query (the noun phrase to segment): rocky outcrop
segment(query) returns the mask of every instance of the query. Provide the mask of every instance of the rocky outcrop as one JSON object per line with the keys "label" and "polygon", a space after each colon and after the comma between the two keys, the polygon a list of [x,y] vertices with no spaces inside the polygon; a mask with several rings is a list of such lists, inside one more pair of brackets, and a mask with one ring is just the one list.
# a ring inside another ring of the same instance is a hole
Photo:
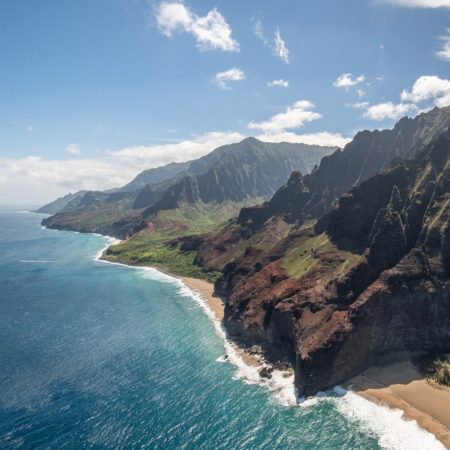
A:
{"label": "rocky outcrop", "polygon": [[148,183],[139,191],[133,203],[133,209],[139,209],[147,207],[155,203],[158,197],[156,193]]}
{"label": "rocky outcrop", "polygon": [[[248,138],[240,143],[220,148],[211,154],[192,163],[190,170],[201,174],[187,176],[177,183],[169,187],[161,199],[146,212],[147,216],[161,210],[173,209],[186,202],[193,203],[200,201],[204,203],[242,202],[246,199],[268,197],[284,184],[292,172],[300,169],[309,173],[322,156],[330,153],[333,149],[329,147],[308,146],[303,144],[289,144],[285,143],[277,144],[264,143],[253,138]],[[195,190],[197,195],[193,196],[186,195],[186,188],[189,184]],[[296,202],[292,202],[292,208],[296,209]],[[280,203],[281,198],[274,201]],[[282,199],[287,199],[286,194]]]}
{"label": "rocky outcrop", "polygon": [[274,195],[271,200],[263,204],[254,207],[244,208],[240,211],[237,221],[240,224],[247,225],[253,228],[260,228],[270,217],[277,216],[282,216],[285,221],[292,223],[302,218],[302,210],[304,206],[311,197],[309,191],[305,186],[303,182],[303,178],[300,172],[295,171],[290,176],[286,185],[282,186]]}
{"label": "rocky outcrop", "polygon": [[[398,122],[392,130],[360,131],[348,145],[342,150],[337,150],[332,154],[323,158],[317,168],[303,178],[304,189],[310,194],[307,202],[302,195],[297,202],[295,219],[302,221],[307,217],[318,219],[329,210],[333,203],[337,201],[343,194],[381,171],[388,169],[400,161],[416,156],[421,149],[447,131],[450,126],[450,107],[436,108],[431,111],[419,115],[413,119],[405,117]],[[286,211],[274,211],[272,202],[270,201],[250,211],[244,211],[240,214],[247,222],[251,221],[251,213],[255,214],[255,222],[260,222],[262,218],[268,219],[275,214],[283,214],[287,217],[291,217],[292,202],[285,202]]]}
{"label": "rocky outcrop", "polygon": [[450,219],[450,133],[442,136],[416,154],[415,158],[401,162],[361,183],[340,198],[339,202],[311,228],[302,227],[292,232],[270,251],[249,252],[225,267],[222,278],[216,283],[217,290],[227,297],[224,323],[231,337],[248,346],[258,345],[274,361],[288,361],[295,367],[295,382],[299,395],[307,395],[343,382],[393,351],[450,350],[450,281],[449,277]]}

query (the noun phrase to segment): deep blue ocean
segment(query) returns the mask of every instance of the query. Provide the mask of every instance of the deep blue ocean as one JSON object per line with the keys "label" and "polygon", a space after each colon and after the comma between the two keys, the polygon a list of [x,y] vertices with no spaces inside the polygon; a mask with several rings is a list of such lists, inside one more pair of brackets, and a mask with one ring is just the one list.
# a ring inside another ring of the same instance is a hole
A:
{"label": "deep blue ocean", "polygon": [[216,332],[214,324],[193,296],[176,281],[155,271],[145,271],[95,261],[95,255],[108,243],[104,237],[43,229],[40,225],[43,215],[0,209],[0,448],[51,449],[115,448],[182,449],[412,449],[441,448],[432,436],[418,429],[415,423],[402,421],[400,412],[376,406],[351,393],[342,396],[331,393],[300,406],[285,406],[266,387],[247,383],[242,370],[223,359],[224,341]]}

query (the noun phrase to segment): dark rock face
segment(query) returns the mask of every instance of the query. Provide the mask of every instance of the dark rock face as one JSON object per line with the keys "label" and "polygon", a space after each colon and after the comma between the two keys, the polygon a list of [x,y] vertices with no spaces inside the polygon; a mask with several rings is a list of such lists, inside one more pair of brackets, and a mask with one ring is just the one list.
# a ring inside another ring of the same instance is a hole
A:
{"label": "dark rock face", "polygon": [[[329,147],[310,146],[302,144],[276,144],[264,143],[252,138],[248,138],[240,143],[219,148],[211,154],[192,163],[190,170],[198,174],[187,176],[177,183],[169,187],[161,199],[147,211],[146,215],[152,214],[160,210],[173,209],[183,203],[194,203],[200,201],[207,203],[215,202],[220,203],[227,201],[239,202],[251,198],[267,197],[273,194],[286,180],[293,171],[298,170],[310,171],[322,156],[330,153],[333,149]],[[191,195],[186,192],[190,189],[196,195]]]}
{"label": "dark rock face", "polygon": [[[352,141],[342,150],[337,150],[332,154],[323,158],[317,168],[303,178],[305,189],[309,194],[308,200],[303,196],[299,198],[295,215],[291,215],[292,202],[285,202],[285,215],[292,220],[302,220],[307,217],[320,218],[344,193],[380,172],[390,168],[395,163],[415,156],[425,146],[447,131],[450,126],[450,107],[440,109],[436,108],[428,113],[420,114],[415,119],[405,118],[401,119],[392,130],[374,131],[363,131],[357,134]],[[254,213],[256,222],[260,222],[262,218],[268,218],[284,212],[278,210],[274,211],[271,201],[251,211],[244,211],[240,214],[246,221],[250,221],[250,216]]]}
{"label": "dark rock face", "polygon": [[[285,143],[265,143],[253,138],[249,138],[239,143],[223,146],[196,160],[184,163],[174,163],[161,167],[147,170],[138,175],[132,182],[114,192],[83,192],[61,199],[42,209],[41,212],[59,213],[56,226],[66,229],[81,229],[72,227],[74,222],[72,214],[65,214],[76,210],[78,217],[89,216],[89,220],[96,221],[93,217],[98,209],[102,215],[116,216],[118,210],[122,210],[122,217],[118,220],[125,220],[127,215],[138,209],[145,209],[142,220],[161,210],[167,210],[176,208],[183,204],[208,203],[237,202],[271,196],[287,179],[293,170],[300,170],[305,173],[311,171],[322,157],[333,152],[337,148]],[[134,218],[129,229],[134,227]],[[94,231],[101,232],[103,227]],[[50,227],[52,222],[47,221]]]}
{"label": "dark rock face", "polygon": [[147,207],[153,204],[157,199],[158,198],[156,193],[155,192],[149,184],[147,184],[139,191],[137,196],[133,204],[133,209],[139,209]]}
{"label": "dark rock face", "polygon": [[304,185],[302,176],[300,172],[296,171],[291,174],[286,185],[282,186],[274,195],[270,201],[258,206],[247,208],[243,208],[240,213],[238,219],[238,223],[243,224],[249,224],[251,227],[258,228],[271,217],[282,215],[286,221],[292,223],[301,218],[301,213],[304,206],[311,196],[308,190]]}
{"label": "dark rock face", "polygon": [[[319,220],[310,236],[304,231],[293,232],[272,250],[263,254],[251,252],[226,266],[222,277],[216,284],[216,289],[227,297],[224,323],[231,337],[248,346],[259,345],[269,358],[276,361],[288,361],[295,367],[295,382],[299,395],[308,395],[333,386],[352,377],[391,351],[428,350],[450,351],[450,133],[440,137],[416,154],[415,158],[403,161],[361,183],[342,196],[337,204]],[[323,239],[317,248],[311,248],[308,271],[297,277],[290,276],[285,266],[285,255],[293,251],[293,247],[317,238]],[[321,251],[320,246],[325,244],[328,249]]]}

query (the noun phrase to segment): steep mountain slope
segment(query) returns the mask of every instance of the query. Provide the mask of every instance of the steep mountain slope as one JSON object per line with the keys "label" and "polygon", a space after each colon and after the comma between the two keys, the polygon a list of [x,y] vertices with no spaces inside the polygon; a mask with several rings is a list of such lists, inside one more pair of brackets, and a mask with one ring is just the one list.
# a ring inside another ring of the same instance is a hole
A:
{"label": "steep mountain slope", "polygon": [[65,209],[68,204],[74,200],[80,199],[88,191],[79,191],[75,193],[70,193],[51,202],[39,208],[36,212],[40,213],[51,214],[55,214]]}
{"label": "steep mountain slope", "polygon": [[271,242],[273,245],[284,238],[289,228],[314,221],[329,210],[332,204],[345,192],[369,177],[388,167],[402,156],[408,158],[418,153],[419,149],[446,131],[450,125],[450,107],[430,111],[419,115],[415,119],[404,118],[399,121],[392,130],[361,131],[345,148],[323,158],[319,166],[308,175],[292,174],[287,185],[280,188],[269,201],[262,204],[242,209],[239,214],[238,219],[216,234],[206,236],[197,243],[197,263],[215,270],[222,270],[225,264],[244,254],[248,246],[257,251],[265,249],[268,244],[265,236],[272,236]]}
{"label": "steep mountain slope", "polygon": [[216,284],[216,289],[227,298],[224,323],[231,337],[248,346],[259,345],[272,360],[291,362],[295,369],[295,382],[300,395],[315,393],[348,379],[392,351],[450,350],[450,132],[440,137],[420,151],[416,150],[414,159],[401,162],[365,181],[342,196],[337,205],[316,223],[294,227],[286,237],[269,249],[248,247],[243,255],[225,266],[222,277]]}
{"label": "steep mountain slope", "polygon": [[210,166],[207,171],[194,176],[190,175],[170,187],[159,201],[148,210],[146,214],[151,214],[159,210],[176,208],[182,202],[194,203],[200,201],[204,203],[231,201],[239,202],[249,198],[265,197],[273,194],[287,179],[293,170],[298,170],[304,173],[310,172],[322,157],[330,153],[333,148],[284,143],[278,144],[264,143],[254,138],[248,138],[238,144],[221,147],[206,157],[192,163],[190,171],[198,173]]}
{"label": "steep mountain slope", "polygon": [[162,166],[145,170],[136,176],[131,182],[120,188],[121,191],[132,192],[139,191],[147,185],[154,185],[165,182],[167,180],[176,178],[182,174],[187,173],[191,164],[191,160],[187,162],[177,163],[172,163]]}
{"label": "steep mountain slope", "polygon": [[[250,137],[240,143],[220,147],[208,155],[184,165],[176,164],[145,172],[137,177],[132,183],[114,193],[88,192],[83,196],[69,203],[53,217],[46,219],[45,225],[53,228],[105,233],[116,235],[121,238],[132,235],[141,227],[145,227],[145,221],[161,210],[177,209],[184,204],[230,202],[235,204],[244,202],[248,205],[258,203],[262,197],[270,195],[285,182],[292,170],[310,171],[324,155],[330,154],[336,148],[312,146],[301,144],[278,144],[264,143]],[[130,185],[135,187],[150,179],[159,182],[155,184],[146,184],[138,191],[129,191]],[[193,174],[184,177],[186,171]],[[139,218],[144,208],[148,209]]]}
{"label": "steep mountain slope", "polygon": [[[307,217],[318,218],[330,208],[331,204],[339,198],[343,193],[384,169],[388,168],[396,158],[410,158],[415,156],[417,152],[447,130],[450,125],[450,107],[437,109],[419,115],[412,119],[406,117],[400,120],[392,130],[374,131],[361,131],[355,137],[342,151],[338,150],[331,155],[323,158],[318,168],[304,177],[303,182],[309,194],[302,197],[302,204],[297,207],[297,213],[294,217],[287,211],[292,220],[303,220]],[[264,217],[271,217],[271,212],[275,206],[273,201],[257,207],[254,212],[260,219]],[[243,221],[252,216],[253,211],[243,211],[240,217]],[[282,212],[278,207],[278,213]]]}

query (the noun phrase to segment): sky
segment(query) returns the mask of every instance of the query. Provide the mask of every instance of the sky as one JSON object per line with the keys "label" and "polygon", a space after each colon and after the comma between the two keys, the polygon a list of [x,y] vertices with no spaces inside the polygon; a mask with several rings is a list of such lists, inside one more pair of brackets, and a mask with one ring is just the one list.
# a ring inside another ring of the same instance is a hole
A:
{"label": "sky", "polygon": [[361,129],[390,128],[404,115],[412,117],[433,107],[450,105],[450,0],[244,0],[163,0],[1,0],[0,8],[0,204],[42,204],[66,193],[84,189],[99,190],[122,186],[143,170],[175,161],[184,161],[200,157],[221,145],[239,141],[249,136],[272,142],[284,141],[343,146]]}

